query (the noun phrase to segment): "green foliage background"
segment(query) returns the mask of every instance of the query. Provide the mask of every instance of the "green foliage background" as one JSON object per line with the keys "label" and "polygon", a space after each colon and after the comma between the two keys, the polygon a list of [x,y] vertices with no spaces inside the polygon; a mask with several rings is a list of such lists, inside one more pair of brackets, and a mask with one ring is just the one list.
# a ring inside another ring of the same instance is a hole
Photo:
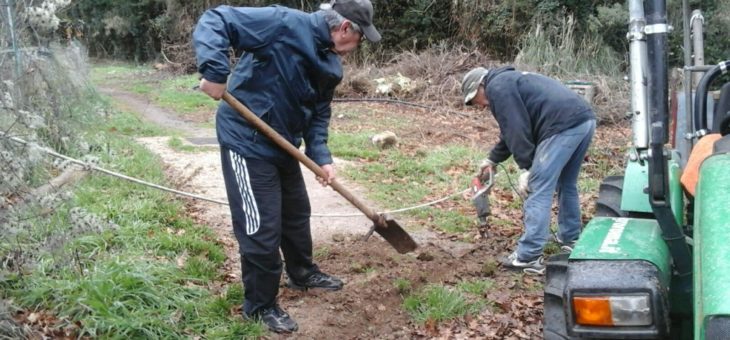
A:
{"label": "green foliage background", "polygon": [[[623,54],[627,51],[626,31],[628,16],[625,0],[458,0],[446,1],[424,0],[372,0],[376,11],[375,23],[383,33],[384,41],[370,49],[376,55],[387,57],[402,50],[420,50],[438,44],[462,44],[486,53],[500,60],[510,60],[518,54],[520,42],[538,24],[548,32],[559,30],[566,17],[572,16],[575,21],[573,36],[580,41],[590,36],[593,41],[598,39],[618,53]],[[197,19],[204,10],[224,3],[233,6],[262,6],[277,4],[309,11],[315,10],[325,0],[234,0],[230,1],[212,0],[76,0],[66,14],[67,23],[76,30],[89,47],[92,56],[148,61],[160,58],[163,50],[174,61],[191,63],[190,34]],[[706,20],[706,61],[714,63],[730,56],[730,35],[726,32],[730,24],[730,0],[692,0],[689,6],[703,9]],[[681,0],[669,0],[670,19],[676,28],[673,35],[674,48],[672,62],[681,61]]]}
{"label": "green foliage background", "polygon": [[[701,9],[705,22],[704,29],[705,51],[705,63],[713,65],[725,60],[730,60],[730,33],[727,32],[730,28],[730,0],[690,0],[690,14],[693,9]],[[670,45],[673,47],[670,56],[670,62],[675,65],[681,65],[683,61],[683,53],[681,48],[683,39],[681,15],[682,5],[682,1],[676,0],[668,2],[668,12],[677,14],[669,16],[670,23],[674,26],[674,30],[670,36]]]}

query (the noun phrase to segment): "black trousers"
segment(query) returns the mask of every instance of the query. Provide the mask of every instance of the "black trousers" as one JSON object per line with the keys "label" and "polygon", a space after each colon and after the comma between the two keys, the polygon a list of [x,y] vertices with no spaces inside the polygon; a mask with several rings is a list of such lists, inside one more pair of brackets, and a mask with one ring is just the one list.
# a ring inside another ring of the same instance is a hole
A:
{"label": "black trousers", "polygon": [[244,286],[244,313],[251,315],[260,309],[273,306],[276,302],[282,270],[282,262],[279,250],[283,253],[287,274],[292,280],[302,281],[319,269],[312,261],[312,241],[310,229],[311,208],[300,166],[297,160],[292,158],[283,164],[277,164],[257,159],[246,158],[231,150],[221,146],[222,169],[232,217],[233,231],[238,242],[242,266],[242,279]]}

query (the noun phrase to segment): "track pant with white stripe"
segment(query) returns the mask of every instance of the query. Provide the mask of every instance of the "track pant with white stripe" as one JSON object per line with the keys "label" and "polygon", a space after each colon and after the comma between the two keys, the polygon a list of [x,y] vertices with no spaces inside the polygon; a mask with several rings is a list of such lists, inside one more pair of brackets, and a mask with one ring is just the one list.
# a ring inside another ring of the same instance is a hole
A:
{"label": "track pant with white stripe", "polygon": [[283,254],[288,277],[298,281],[303,281],[319,268],[312,262],[312,240],[310,230],[310,220],[311,208],[300,166],[297,160],[293,158],[280,165],[258,159],[246,158],[231,150],[221,146],[222,169],[232,216],[233,230],[239,245],[242,267],[242,276],[245,297],[243,307],[245,313],[251,315],[261,308],[271,307],[276,301],[282,269],[282,264],[279,248]]}

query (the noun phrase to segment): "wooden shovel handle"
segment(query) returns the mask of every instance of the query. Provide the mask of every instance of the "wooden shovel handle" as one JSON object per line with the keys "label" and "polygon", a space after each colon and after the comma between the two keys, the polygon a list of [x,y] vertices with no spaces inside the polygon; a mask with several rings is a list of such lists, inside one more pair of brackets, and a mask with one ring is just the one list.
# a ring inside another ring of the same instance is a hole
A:
{"label": "wooden shovel handle", "polygon": [[[327,178],[327,173],[317,164],[279,134],[227,91],[223,95],[222,99],[235,109],[251,124],[258,130],[291,155],[317,175],[322,178]],[[330,184],[331,187],[361,211],[377,225],[385,225],[378,214],[358,198],[351,193],[341,184],[334,179]]]}

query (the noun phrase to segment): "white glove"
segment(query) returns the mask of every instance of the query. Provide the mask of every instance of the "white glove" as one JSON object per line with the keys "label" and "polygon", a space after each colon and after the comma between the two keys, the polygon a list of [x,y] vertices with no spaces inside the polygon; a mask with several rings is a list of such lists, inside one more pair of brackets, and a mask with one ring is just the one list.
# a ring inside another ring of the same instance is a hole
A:
{"label": "white glove", "polygon": [[481,163],[479,166],[478,178],[482,179],[487,178],[490,174],[489,170],[491,169],[492,173],[494,173],[496,169],[495,166],[496,164],[488,158],[485,158]]}
{"label": "white glove", "polygon": [[524,199],[529,195],[530,191],[529,187],[529,183],[530,171],[525,171],[519,176],[516,190],[519,195]]}

